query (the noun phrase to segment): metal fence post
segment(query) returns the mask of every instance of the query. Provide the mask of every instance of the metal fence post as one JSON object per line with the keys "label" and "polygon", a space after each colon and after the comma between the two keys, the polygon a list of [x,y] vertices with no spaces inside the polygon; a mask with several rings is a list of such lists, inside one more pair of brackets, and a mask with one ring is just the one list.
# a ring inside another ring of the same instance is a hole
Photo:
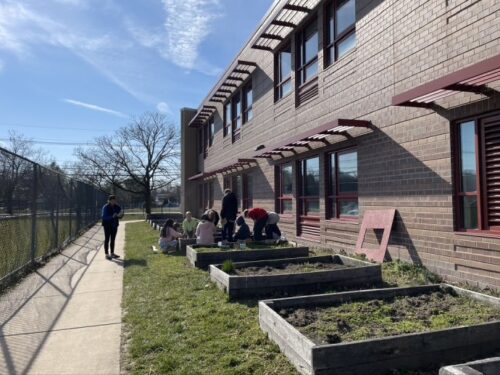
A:
{"label": "metal fence post", "polygon": [[37,209],[38,187],[38,165],[33,163],[33,185],[32,196],[31,219],[31,232],[32,230],[31,237],[31,262],[34,263],[36,256],[36,247],[37,237],[36,233],[37,229]]}

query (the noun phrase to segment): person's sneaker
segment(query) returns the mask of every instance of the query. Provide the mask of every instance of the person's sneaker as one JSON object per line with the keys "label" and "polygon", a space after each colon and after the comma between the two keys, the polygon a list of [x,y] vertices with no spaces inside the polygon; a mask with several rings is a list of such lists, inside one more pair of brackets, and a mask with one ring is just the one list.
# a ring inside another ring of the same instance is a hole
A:
{"label": "person's sneaker", "polygon": [[107,260],[111,260],[112,259],[111,255],[107,254],[105,256]]}
{"label": "person's sneaker", "polygon": [[115,254],[111,254],[111,256],[113,259],[120,258],[120,256]]}

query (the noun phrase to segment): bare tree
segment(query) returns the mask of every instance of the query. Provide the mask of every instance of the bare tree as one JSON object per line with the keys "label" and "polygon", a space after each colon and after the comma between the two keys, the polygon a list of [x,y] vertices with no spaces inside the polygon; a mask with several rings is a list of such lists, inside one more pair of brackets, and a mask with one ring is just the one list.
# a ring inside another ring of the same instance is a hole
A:
{"label": "bare tree", "polygon": [[81,148],[76,149],[75,153],[81,164],[92,170],[93,176],[110,185],[131,193],[142,194],[144,197],[146,213],[151,213],[152,199],[152,192],[169,185],[178,179],[179,173],[179,134],[174,125],[168,123],[165,116],[157,113],[147,113],[135,119],[127,126],[120,129],[112,136],[99,137],[95,141],[95,147],[85,149]]}
{"label": "bare tree", "polygon": [[[0,197],[4,202],[6,214],[12,215],[14,211],[14,203],[15,195],[21,196],[27,194],[24,190],[29,191],[30,186],[27,185],[27,180],[33,179],[33,165],[27,159],[43,164],[47,162],[47,154],[41,149],[33,147],[32,140],[19,133],[10,130],[9,135],[9,141],[6,146],[7,152],[0,152]],[[29,197],[25,196],[23,201],[27,202]]]}

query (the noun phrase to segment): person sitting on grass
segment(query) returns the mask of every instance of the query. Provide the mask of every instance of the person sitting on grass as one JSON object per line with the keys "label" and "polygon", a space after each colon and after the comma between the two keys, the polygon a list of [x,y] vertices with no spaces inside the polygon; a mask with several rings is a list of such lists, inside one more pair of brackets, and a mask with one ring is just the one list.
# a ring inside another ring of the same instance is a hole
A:
{"label": "person sitting on grass", "polygon": [[215,227],[214,223],[209,219],[208,215],[203,214],[201,218],[201,222],[198,225],[196,231],[196,243],[199,245],[212,245],[215,241],[214,237]]}
{"label": "person sitting on grass", "polygon": [[246,218],[251,218],[254,222],[253,233],[253,237],[254,241],[260,241],[264,240],[262,233],[267,224],[268,217],[268,213],[265,209],[259,208],[253,208],[249,210],[248,209],[243,212],[243,216]]}
{"label": "person sitting on grass", "polygon": [[179,234],[173,227],[175,222],[171,219],[168,219],[165,224],[160,233],[159,245],[162,251],[166,253],[169,251],[177,251],[177,239],[183,235]]}
{"label": "person sitting on grass", "polygon": [[181,237],[185,236],[184,235],[181,224],[177,222],[175,222],[173,226],[173,229],[177,232],[181,234],[180,238]]}
{"label": "person sitting on grass", "polygon": [[185,218],[182,224],[182,227],[185,237],[189,239],[194,238],[195,238],[195,233],[198,222],[197,220],[193,219],[191,211],[187,211],[185,215]]}
{"label": "person sitting on grass", "polygon": [[250,229],[243,216],[239,216],[236,221],[237,226],[238,224],[238,229],[233,237],[234,241],[245,241],[250,239],[251,237],[251,233]]}

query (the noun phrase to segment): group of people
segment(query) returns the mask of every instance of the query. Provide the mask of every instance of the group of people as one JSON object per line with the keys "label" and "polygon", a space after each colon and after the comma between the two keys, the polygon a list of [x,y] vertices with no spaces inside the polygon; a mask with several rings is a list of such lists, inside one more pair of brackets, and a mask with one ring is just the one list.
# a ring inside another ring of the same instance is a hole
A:
{"label": "group of people", "polygon": [[[262,208],[255,208],[244,210],[242,214],[238,217],[238,201],[234,193],[229,189],[225,189],[220,215],[213,209],[207,210],[201,217],[200,221],[196,220],[188,210],[185,215],[182,225],[169,218],[161,230],[159,244],[162,251],[166,252],[177,249],[177,242],[179,238],[196,239],[196,243],[202,245],[209,245],[214,244],[216,231],[220,221],[222,228],[222,241],[232,242],[249,240],[260,241],[266,239],[281,239],[281,232],[278,226],[280,218],[276,212],[269,212]],[[110,260],[120,257],[115,252],[115,240],[119,224],[119,220],[123,215],[123,211],[116,201],[116,197],[111,195],[102,210],[102,223],[105,234],[104,248],[106,258]],[[253,233],[245,221],[248,217],[253,220]]]}
{"label": "group of people", "polygon": [[[220,221],[222,228],[222,241],[231,242],[252,240],[259,241],[266,239],[280,239],[282,235],[278,225],[280,218],[278,214],[274,212],[269,212],[262,208],[255,208],[244,210],[242,215],[238,216],[238,202],[236,196],[230,189],[226,189],[222,201],[222,208],[219,216],[216,210],[211,209],[207,210],[201,217],[199,222],[192,217],[192,213],[188,211],[182,224],[182,234],[175,226],[175,222],[171,219],[167,220],[161,231],[160,238],[160,246],[163,251],[176,247],[178,238],[187,238],[196,239],[196,243],[202,245],[210,245],[215,243],[215,234]],[[253,220],[253,233],[245,220],[249,218]]]}

